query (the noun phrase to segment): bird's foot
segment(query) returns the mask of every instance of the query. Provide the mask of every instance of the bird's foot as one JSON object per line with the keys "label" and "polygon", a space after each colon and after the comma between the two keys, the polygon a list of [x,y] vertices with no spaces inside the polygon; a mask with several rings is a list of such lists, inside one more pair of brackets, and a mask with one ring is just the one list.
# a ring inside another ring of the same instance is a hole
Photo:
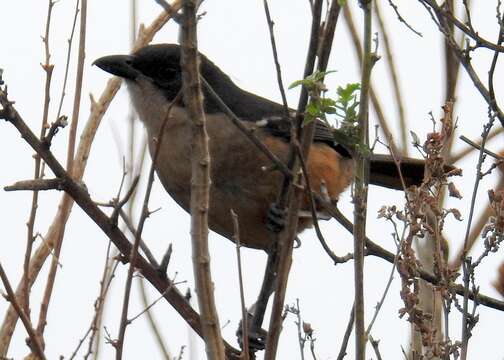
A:
{"label": "bird's foot", "polygon": [[267,218],[267,228],[271,231],[276,233],[280,232],[284,229],[285,225],[285,210],[280,208],[276,203],[272,203],[268,211]]}
{"label": "bird's foot", "polygon": [[[260,351],[265,349],[267,335],[267,331],[261,328],[257,329],[253,329],[251,325],[249,325],[248,333],[248,347],[251,352],[255,352]],[[242,350],[244,345],[243,342],[243,334],[242,321],[240,321],[238,329],[236,332],[237,339],[240,347]],[[249,313],[249,324],[252,322],[252,314]]]}

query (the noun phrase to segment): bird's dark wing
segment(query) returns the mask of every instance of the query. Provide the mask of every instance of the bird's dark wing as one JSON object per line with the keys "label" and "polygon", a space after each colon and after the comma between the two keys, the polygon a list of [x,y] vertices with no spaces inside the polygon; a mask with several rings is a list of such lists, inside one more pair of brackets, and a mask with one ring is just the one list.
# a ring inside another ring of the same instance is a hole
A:
{"label": "bird's dark wing", "polygon": [[[221,87],[222,83],[220,83],[215,90],[222,98],[227,100],[226,104],[241,120],[254,123],[261,128],[273,135],[289,141],[291,136],[291,122],[294,117],[294,111],[289,109],[291,118],[285,117],[284,109],[282,105],[237,88],[229,89],[225,87]],[[316,120],[314,136],[313,141],[326,143],[343,156],[350,157],[349,151],[335,141],[330,127],[320,120]],[[213,101],[210,94],[205,94],[205,111],[208,113],[220,112],[220,109],[217,103]]]}

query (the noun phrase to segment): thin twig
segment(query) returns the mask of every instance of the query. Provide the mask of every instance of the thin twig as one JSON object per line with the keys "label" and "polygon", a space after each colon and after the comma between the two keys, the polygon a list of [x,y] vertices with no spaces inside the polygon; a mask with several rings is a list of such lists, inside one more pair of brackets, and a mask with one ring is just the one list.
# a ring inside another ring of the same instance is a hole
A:
{"label": "thin twig", "polygon": [[[354,22],[352,13],[348,2],[343,8],[345,21],[351,36],[354,49],[357,55],[358,60],[360,65],[362,64],[363,58],[361,46],[362,42],[361,40]],[[371,83],[369,92],[372,104],[378,120],[380,127],[385,135],[387,136],[392,133],[390,130],[389,123],[385,117],[380,100]],[[396,153],[401,153],[395,148],[392,149]]]}
{"label": "thin twig", "polygon": [[[468,244],[476,200],[479,184],[482,177],[481,169],[485,158],[485,154],[484,150],[486,141],[489,133],[493,125],[495,119],[490,113],[490,117],[488,123],[484,125],[482,135],[481,147],[476,168],[476,174],[469,213],[464,241],[464,245],[463,249],[462,258],[466,259],[468,251]],[[464,270],[464,294],[462,324],[462,335],[461,356],[461,360],[465,360],[467,357],[467,350],[469,338],[468,319],[467,313],[468,309],[469,291],[469,276],[467,268],[463,266]],[[464,265],[465,261],[463,259],[462,264]]]}
{"label": "thin twig", "polygon": [[388,0],[389,4],[393,9],[399,21],[404,24],[407,28],[420,37],[424,36],[422,34],[422,33],[416,30],[403,18],[398,9],[398,8],[393,1],[389,0]]}
{"label": "thin twig", "polygon": [[372,346],[376,356],[377,356],[377,360],[382,360],[381,354],[379,350],[379,340],[375,340],[372,336],[371,334],[368,334],[370,342]]}
{"label": "thin twig", "polygon": [[[139,256],[138,252],[141,236],[146,219],[149,215],[148,204],[154,180],[155,172],[155,167],[157,163],[161,146],[163,139],[166,126],[168,122],[171,111],[174,105],[180,97],[180,92],[168,107],[162,124],[158,133],[156,147],[148,177],[147,186],[144,197],[144,201],[142,207],[142,211],[135,234],[135,239],[129,257],[129,267],[125,286],[119,331],[118,337],[114,344],[116,351],[116,359],[118,360],[122,359],[122,355],[126,329],[130,322],[128,319],[128,312],[131,289],[133,275],[136,264],[137,257]],[[166,294],[167,290],[165,290],[162,295]]]}
{"label": "thin twig", "polygon": [[66,95],[66,88],[68,77],[71,57],[71,53],[73,41],[79,10],[79,6],[80,0],[75,0],[75,5],[74,16],[73,20],[72,27],[68,41],[68,47],[66,59],[65,72],[59,104],[56,119],[60,119],[62,107],[65,95]]}
{"label": "thin twig", "polygon": [[[483,148],[483,140],[481,145],[477,143],[474,142],[462,134],[459,138],[471,146],[475,149],[482,151],[486,154],[491,156],[496,159],[502,161],[504,160],[504,157],[489,150],[485,148]],[[485,144],[488,141],[489,137],[488,135],[484,140]]]}
{"label": "thin twig", "polygon": [[394,91],[395,101],[399,116],[399,126],[400,134],[401,154],[407,156],[408,154],[408,136],[407,132],[408,128],[406,122],[403,98],[398,76],[396,63],[393,54],[392,47],[385,24],[382,17],[380,7],[380,1],[375,1],[375,12],[383,40],[388,68]]}
{"label": "thin twig", "polygon": [[0,262],[0,277],[7,293],[6,299],[10,302],[15,309],[21,319],[26,330],[29,336],[33,352],[37,354],[40,359],[45,360],[46,358],[43,351],[43,347],[38,336],[36,332],[33,328],[30,320],[23,310],[21,306],[18,302],[15,294],[11,286],[8,278]]}
{"label": "thin twig", "polygon": [[241,260],[241,248],[239,226],[239,221],[238,216],[232,208],[230,211],[233,224],[234,234],[233,238],[236,246],[237,265],[238,269],[239,280],[240,298],[242,317],[241,323],[242,327],[242,338],[243,340],[242,353],[241,355],[243,359],[249,359],[250,355],[249,356],[248,319],[248,313],[245,302],[242,267]]}
{"label": "thin twig", "polygon": [[[341,213],[340,210],[330,203],[315,194],[314,196],[324,209],[326,211],[340,223],[345,229],[351,233],[353,233],[354,229],[352,222]],[[395,257],[395,255],[382,247],[375,242],[366,237],[366,254],[379,257],[393,264]],[[476,293],[469,291],[468,295],[469,299],[477,301],[480,304],[497,310],[504,311],[504,302],[482,294],[480,292]],[[440,283],[439,277],[423,269],[418,269],[418,276],[422,279],[430,283],[435,286]],[[464,296],[464,287],[460,284],[454,284],[452,288],[454,292],[461,296]]]}
{"label": "thin twig", "polygon": [[[493,209],[489,206],[487,206],[474,225],[473,225],[466,245],[467,249],[465,249],[463,244],[460,248],[456,253],[456,256],[454,256],[453,261],[449,264],[449,268],[453,270],[459,269],[462,264],[463,254],[465,250],[468,254],[469,253],[480,237],[481,232],[487,223],[490,217],[493,213]],[[502,174],[500,174],[498,183],[496,187],[495,186],[496,191],[500,191],[504,189],[504,178]]]}
{"label": "thin twig", "polygon": [[[67,151],[67,170],[71,175],[73,171],[72,167],[74,159],[77,128],[79,116],[83,77],[84,68],[86,37],[87,7],[87,0],[81,0],[80,22],[79,47],[76,82],[75,86],[74,103],[71,122],[70,126],[69,139]],[[37,328],[37,332],[42,338],[47,321],[47,314],[58,268],[56,259],[60,257],[63,239],[63,233],[57,240],[54,249],[54,253],[55,257],[52,259],[42,301],[40,306],[40,310]],[[69,196],[65,194],[64,196]]]}
{"label": "thin twig", "polygon": [[[92,345],[95,334],[97,330],[97,321],[100,315],[100,312],[103,308],[103,303],[112,278],[112,275],[107,283],[106,277],[110,269],[111,262],[109,261],[111,244],[110,240],[106,251],[106,255],[103,272],[100,284],[99,294],[94,304],[94,314],[91,323],[83,337],[80,339],[78,345],[68,359],[71,360],[75,358],[80,348],[88,336],[91,334],[89,342],[90,344],[89,349],[92,349]],[[89,350],[87,354],[83,355],[85,360],[90,355],[92,350]],[[114,271],[117,266],[118,262],[115,261],[116,265],[114,268]]]}
{"label": "thin twig", "polygon": [[302,155],[301,150],[298,143],[295,149],[297,149],[302,171],[306,186],[306,192],[309,198],[310,209],[313,223],[317,237],[327,255],[332,259],[335,265],[337,264],[344,263],[353,258],[353,254],[351,253],[341,257],[336,255],[329,247],[323,235],[319,225],[318,220],[316,206],[312,188],[308,171],[304,157]]}
{"label": "thin twig", "polygon": [[[36,215],[38,207],[38,191],[35,190],[32,195],[32,200],[29,218],[27,224],[27,236],[23,267],[22,287],[23,291],[21,296],[20,301],[24,309],[25,314],[30,318],[30,297],[29,274],[29,266],[30,258],[32,253],[33,243],[35,239],[34,234],[34,230]],[[46,74],[42,121],[40,133],[40,139],[44,139],[48,126],[48,118],[50,99],[50,95],[51,83],[54,65],[50,63],[50,56],[49,39],[52,11],[54,4],[54,0],[49,0],[46,21],[45,34],[42,39],[44,44],[45,54],[45,62],[42,67]],[[34,180],[39,179],[43,174],[41,167],[41,160],[40,156],[35,156]]]}
{"label": "thin twig", "polygon": [[289,110],[287,100],[283,83],[282,78],[280,63],[279,63],[277,50],[273,27],[274,27],[274,22],[272,21],[267,0],[263,0],[263,3],[269,31],[270,35],[270,39],[274,60],[277,76],[278,87],[281,94],[282,101],[284,113],[285,118],[289,118]]}
{"label": "thin twig", "polygon": [[142,310],[136,315],[127,320],[129,324],[130,324],[144,314],[150,312],[150,309],[155,305],[162,299],[163,299],[166,293],[171,290],[171,287],[175,286],[182,283],[186,283],[186,281],[179,282],[175,282],[176,275],[173,279],[173,281],[170,285],[170,287],[165,290],[159,297]]}
{"label": "thin twig", "polygon": [[[392,282],[394,278],[394,273],[396,269],[397,263],[397,258],[399,250],[399,247],[397,252],[395,258],[390,274],[388,278],[387,283],[379,302],[377,304],[375,308],[375,311],[371,320],[366,330],[366,337],[369,337],[370,335],[371,330],[383,305],[389,290]],[[372,341],[371,338],[370,341]]]}
{"label": "thin twig", "polygon": [[[92,331],[89,340],[87,352],[84,356],[84,360],[87,360],[90,355],[94,352],[96,358],[98,354],[100,335],[100,329],[102,321],[105,304],[107,297],[108,292],[110,288],[111,283],[115,275],[116,270],[119,264],[119,262],[116,258],[112,258],[107,261],[105,270],[101,281],[106,284],[100,293],[95,304],[95,315],[92,321],[91,326]],[[93,344],[96,343],[96,346]]]}
{"label": "thin twig", "polygon": [[12,185],[6,186],[4,187],[4,191],[34,191],[57,190],[64,190],[63,180],[57,178],[55,179],[44,179],[26,180],[18,181]]}
{"label": "thin twig", "polygon": [[[464,158],[476,149],[472,146],[470,146],[466,148],[455,154],[451,154],[448,160],[449,163],[455,163],[462,160]],[[487,141],[489,141],[498,135],[504,132],[504,128],[502,127],[498,127],[500,128],[496,128],[492,129],[492,130],[488,136]],[[470,140],[472,144],[473,143],[477,145],[477,149],[479,150],[479,145],[480,147],[481,140],[475,141]]]}
{"label": "thin twig", "polygon": [[349,320],[346,328],[340,349],[337,359],[338,360],[343,360],[347,353],[346,351],[351,334],[354,326],[355,312],[355,303],[354,303],[351,308]]}
{"label": "thin twig", "polygon": [[[472,32],[467,26],[463,24],[449,11],[438,5],[435,1],[429,0],[420,0],[420,2],[427,10],[438,27],[445,37],[447,43],[460,63],[462,64],[476,89],[477,89],[490,108],[495,114],[504,127],[504,114],[499,106],[496,98],[483,83],[472,65],[469,52],[479,47],[484,47],[500,52],[504,51],[504,47],[490,42],[482,38],[476,33]],[[476,46],[471,47],[468,44],[467,49],[462,49],[457,43],[453,35],[449,28],[449,23],[454,25],[472,39],[476,41]]]}
{"label": "thin twig", "polygon": [[[289,273],[292,260],[293,243],[297,232],[298,213],[303,192],[292,186],[297,179],[284,177],[282,185],[277,198],[277,206],[281,209],[286,209],[286,227],[281,233],[277,234],[278,250],[278,263],[276,271],[277,272],[276,287],[274,296],[266,345],[265,360],[275,360],[282,323],[282,316]],[[311,145],[313,138],[315,121],[303,126],[303,115],[308,101],[308,93],[306,88],[302,87],[298,103],[297,113],[295,121],[295,127],[291,127],[291,140],[287,163],[295,175],[300,166],[296,155],[295,142],[299,140],[303,157],[308,158]],[[316,0],[314,3],[309,45],[306,60],[303,79],[313,73],[320,37],[320,29],[322,5],[322,0]]]}
{"label": "thin twig", "polygon": [[[173,359],[171,352],[166,343],[166,339],[161,332],[161,331],[157,322],[157,316],[150,311],[148,309],[145,314],[152,331],[154,338],[156,341],[163,358],[163,359],[168,360]],[[146,283],[141,277],[138,282],[140,289],[140,295],[145,308],[149,306],[150,301],[147,295]]]}

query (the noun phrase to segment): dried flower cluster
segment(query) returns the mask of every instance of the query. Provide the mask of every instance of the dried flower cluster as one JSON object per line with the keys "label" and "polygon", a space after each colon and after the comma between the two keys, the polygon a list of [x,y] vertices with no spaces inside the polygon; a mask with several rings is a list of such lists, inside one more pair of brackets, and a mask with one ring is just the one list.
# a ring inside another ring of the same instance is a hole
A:
{"label": "dried flower cluster", "polygon": [[[444,158],[445,148],[448,144],[454,129],[452,114],[453,104],[449,102],[443,108],[445,114],[441,121],[440,129],[436,132],[436,122],[434,121],[434,130],[428,134],[425,142],[421,146],[417,135],[412,133],[415,147],[421,152],[425,159],[426,165],[424,180],[420,186],[413,186],[407,190],[405,210],[399,211],[395,206],[383,207],[379,212],[378,216],[391,221],[394,226],[395,232],[394,236],[398,249],[396,261],[402,284],[400,295],[404,303],[404,307],[399,310],[400,317],[408,315],[407,320],[412,323],[420,334],[425,351],[424,356],[428,358],[451,354],[458,349],[448,341],[440,341],[437,331],[433,325],[433,315],[427,312],[419,306],[419,270],[422,266],[417,257],[412,242],[416,238],[425,238],[429,241],[433,241],[436,247],[433,267],[438,283],[435,290],[439,292],[442,297],[450,301],[454,294],[450,289],[459,274],[447,266],[448,247],[442,233],[446,217],[452,214],[458,221],[462,220],[460,212],[457,208],[446,209],[441,206],[441,201],[446,191],[451,197],[462,198],[454,183],[449,181],[449,177],[461,175],[462,170],[446,166]],[[403,223],[404,231],[400,234],[398,230],[398,223]]]}

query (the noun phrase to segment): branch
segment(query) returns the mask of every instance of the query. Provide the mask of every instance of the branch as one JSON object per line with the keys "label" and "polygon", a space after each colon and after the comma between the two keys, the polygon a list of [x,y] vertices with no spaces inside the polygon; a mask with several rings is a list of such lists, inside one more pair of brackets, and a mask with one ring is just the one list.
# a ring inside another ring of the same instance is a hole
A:
{"label": "branch", "polygon": [[15,182],[13,185],[5,186],[4,189],[6,191],[33,191],[56,190],[64,190],[64,185],[62,180],[58,178],[53,179],[44,179],[24,180]]}
{"label": "branch", "polygon": [[203,98],[199,73],[197,39],[196,0],[183,0],[183,6],[184,20],[181,26],[182,48],[181,57],[182,79],[184,99],[189,117],[192,121],[191,190],[190,206],[191,220],[191,234],[193,267],[197,297],[200,311],[202,332],[208,358],[214,360],[224,359],[224,348],[214,296],[214,285],[212,281],[210,265],[210,258],[208,246],[208,213],[210,197],[210,169],[211,161],[209,153],[208,138],[206,127],[206,121],[203,108]]}
{"label": "branch", "polygon": [[[118,360],[122,359],[122,355],[125,335],[127,325],[132,321],[127,319],[133,275],[137,258],[139,255],[138,251],[141,240],[141,236],[146,219],[150,214],[148,208],[148,203],[149,201],[155,174],[155,168],[157,164],[158,158],[165,131],[164,131],[168,122],[172,108],[181,95],[179,93],[170,104],[166,112],[163,122],[158,133],[156,147],[147,182],[147,186],[142,207],[142,213],[136,230],[134,243],[129,256],[129,266],[125,286],[118,339],[113,344],[116,350],[116,359]],[[116,222],[116,217],[111,216],[111,221]],[[131,188],[132,190],[135,186],[136,181],[134,181]],[[162,295],[170,289],[167,288]],[[173,287],[173,283],[169,285]],[[127,195],[126,199],[130,197]]]}
{"label": "branch", "polygon": [[40,339],[37,335],[31,324],[30,320],[21,307],[16,298],[16,296],[10,284],[10,283],[1,263],[0,264],[0,277],[4,285],[7,295],[6,299],[11,303],[20,317],[26,329],[30,339],[32,350],[40,359],[45,360],[46,358],[44,354]]}
{"label": "branch", "polygon": [[[82,179],[89,157],[91,146],[104,114],[120,87],[122,81],[118,78],[112,78],[108,83],[97,102],[91,97],[91,112],[80,138],[80,141],[74,163],[73,175],[75,180]],[[34,283],[46,259],[58,241],[58,238],[64,235],[65,227],[73,205],[73,200],[65,194],[59,204],[57,213],[54,218],[45,237],[46,243],[39,246],[30,260],[29,276],[30,286]],[[154,36],[164,25],[171,17],[171,13],[162,12],[147,28],[142,26],[134,47],[134,51],[146,45],[152,40]],[[6,356],[7,352],[18,317],[13,307],[11,305],[7,312],[0,330],[0,356]],[[181,0],[176,0],[171,4],[175,11],[181,8]],[[20,297],[22,290],[22,283],[19,283],[15,294]],[[6,112],[0,109],[0,118],[5,118],[1,115]]]}
{"label": "branch", "polygon": [[337,359],[338,360],[343,360],[347,353],[346,351],[351,334],[354,326],[355,316],[355,303],[354,303],[351,308],[349,320],[347,324],[346,330],[343,338],[339,353]]}
{"label": "branch", "polygon": [[[65,185],[65,190],[81,208],[100,228],[109,238],[123,254],[130,254],[132,249],[132,245],[124,235],[97,206],[90,197],[87,191],[79,184],[73,180],[54,156],[34,134],[28,127],[21,117],[13,107],[4,90],[0,88],[0,104],[4,109],[4,115],[7,115],[7,120],[15,127],[25,140],[42,158],[56,176],[64,181]],[[187,302],[182,294],[173,286],[164,296],[175,309],[194,330],[201,336],[202,334],[200,317]],[[153,268],[142,256],[139,256],[135,265],[143,276],[162,294],[173,283],[168,279],[158,274],[157,269]],[[233,357],[240,352],[226,343],[225,344],[227,355]]]}
{"label": "branch", "polygon": [[[353,193],[354,211],[354,267],[355,301],[355,334],[356,360],[365,360],[366,338],[364,316],[364,247],[366,235],[366,223],[369,176],[369,158],[361,151],[356,152],[354,159],[355,163],[355,169]],[[375,55],[371,50],[372,34],[372,15],[371,11],[372,7],[372,0],[360,0],[359,3],[364,13],[364,34],[361,90],[360,94],[359,109],[357,133],[358,141],[361,146],[368,148],[369,144],[369,136],[368,132],[369,124],[369,95],[371,70],[376,60]]]}
{"label": "branch", "polygon": [[[23,305],[25,314],[30,318],[30,298],[29,275],[29,263],[35,238],[34,233],[35,220],[38,207],[38,192],[34,191],[32,195],[32,200],[29,218],[27,224],[27,236],[23,267],[22,288],[23,292],[20,297],[21,304]],[[45,90],[42,121],[40,133],[40,139],[44,139],[48,124],[48,119],[51,83],[54,66],[50,62],[49,37],[52,11],[54,4],[53,0],[49,0],[47,13],[45,33],[43,40],[45,52],[45,62],[42,66],[46,74]],[[43,168],[40,157],[36,155],[35,160],[34,177],[35,181],[43,175]]]}
{"label": "branch", "polygon": [[[399,122],[401,150],[402,155],[407,156],[408,152],[407,129],[406,118],[403,99],[397,71],[397,67],[395,61],[392,50],[392,45],[389,39],[388,32],[382,17],[380,7],[380,1],[375,1],[375,12],[376,16],[383,40],[385,52],[390,78],[391,78],[394,92],[395,100],[399,117]],[[401,20],[400,16],[395,7],[396,12]],[[405,21],[403,22],[408,26],[409,26]]]}
{"label": "branch", "polygon": [[[73,171],[72,167],[74,162],[75,146],[80,108],[85,56],[87,9],[87,0],[81,0],[80,25],[79,46],[76,81],[75,88],[74,100],[67,152],[67,160],[66,167],[68,172],[72,175]],[[37,330],[38,335],[42,338],[47,321],[47,314],[58,268],[58,258],[59,260],[63,239],[63,233],[57,240],[54,247],[54,256],[52,259],[44,293],[40,308]]]}
{"label": "branch", "polygon": [[242,359],[248,360],[250,355],[249,354],[248,321],[248,314],[247,309],[245,303],[243,281],[241,258],[241,246],[239,232],[239,221],[238,216],[232,208],[230,211],[233,224],[234,232],[234,239],[236,246],[236,250],[237,264],[239,279],[240,298],[242,317],[241,323],[242,327],[242,336],[243,340],[242,353]]}
{"label": "branch", "polygon": [[[316,194],[313,194],[322,207],[348,231],[353,234],[355,225],[342,214],[338,208],[334,207],[331,203],[326,201]],[[392,264],[394,263],[395,255],[382,247],[375,242],[366,237],[366,255],[376,256],[385,260]],[[488,296],[483,295],[479,292],[476,294],[470,290],[467,297],[481,305],[498,310],[504,311],[504,302]],[[420,269],[418,269],[418,276],[424,280],[435,286],[441,283],[441,279],[430,272]],[[453,291],[462,297],[464,294],[464,287],[460,284],[453,285]]]}
{"label": "branch", "polygon": [[[293,242],[297,233],[298,213],[303,192],[292,185],[298,180],[285,177],[277,199],[277,206],[281,209],[286,209],[286,228],[277,235],[278,248],[273,251],[278,251],[278,263],[276,271],[277,275],[276,284],[266,345],[265,360],[275,360],[281,328],[286,289],[292,258]],[[303,86],[299,99],[296,118],[294,123],[296,127],[291,129],[292,135],[287,164],[294,174],[298,173],[299,163],[296,153],[296,142],[300,140],[303,158],[308,159],[309,152],[313,137],[315,121],[303,126],[303,116],[308,100],[308,90]],[[313,73],[316,55],[319,47],[322,0],[316,0],[314,4],[309,48],[307,54],[303,79]]]}

